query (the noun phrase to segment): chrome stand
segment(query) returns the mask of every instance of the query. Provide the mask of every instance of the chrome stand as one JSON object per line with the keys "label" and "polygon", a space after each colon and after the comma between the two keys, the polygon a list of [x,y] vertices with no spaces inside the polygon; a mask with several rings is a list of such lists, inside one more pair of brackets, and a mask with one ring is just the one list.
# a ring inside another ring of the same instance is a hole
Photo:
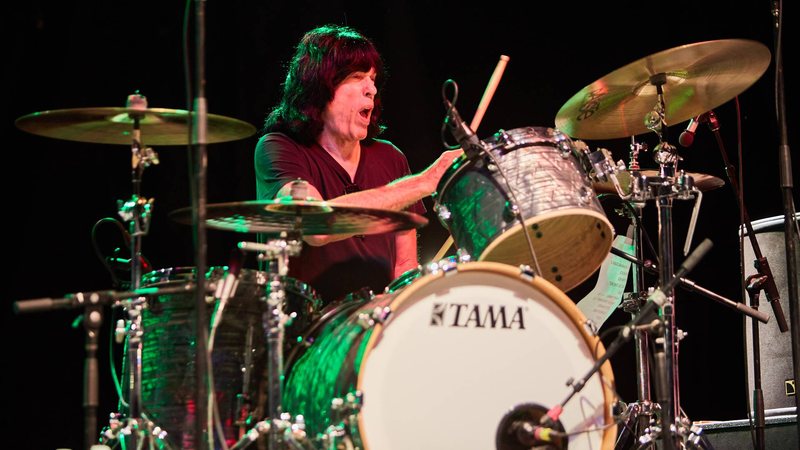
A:
{"label": "chrome stand", "polygon": [[[127,371],[128,396],[127,402],[120,400],[120,412],[111,414],[109,426],[101,433],[101,441],[105,444],[124,439],[131,448],[146,448],[150,439],[163,440],[167,433],[144,417],[142,405],[142,342],[144,335],[142,324],[142,311],[147,305],[144,297],[130,299],[125,308],[128,316],[125,328],[117,327],[117,342],[127,341],[123,371]],[[137,116],[134,111],[128,114],[133,123],[132,128],[131,158],[132,196],[128,201],[118,200],[118,213],[123,220],[129,224],[130,244],[130,263],[131,269],[130,290],[135,291],[140,287],[142,275],[142,238],[148,234],[154,200],[141,197],[141,186],[144,170],[150,166],[159,163],[158,156],[150,147],[143,147],[141,136],[140,121],[143,116]],[[147,111],[147,99],[137,92],[128,97],[126,107],[130,109]],[[163,441],[159,446],[164,447]]]}

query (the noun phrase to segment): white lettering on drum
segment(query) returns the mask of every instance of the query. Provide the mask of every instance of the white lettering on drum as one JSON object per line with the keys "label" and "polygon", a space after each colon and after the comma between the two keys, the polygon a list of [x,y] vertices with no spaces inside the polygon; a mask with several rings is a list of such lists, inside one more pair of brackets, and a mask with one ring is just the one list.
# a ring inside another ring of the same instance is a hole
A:
{"label": "white lettering on drum", "polygon": [[473,305],[462,303],[433,303],[430,326],[438,326],[468,328],[516,329],[525,330],[524,317],[524,306],[519,306],[511,309],[514,313],[507,312],[505,305],[483,305],[477,304]]}

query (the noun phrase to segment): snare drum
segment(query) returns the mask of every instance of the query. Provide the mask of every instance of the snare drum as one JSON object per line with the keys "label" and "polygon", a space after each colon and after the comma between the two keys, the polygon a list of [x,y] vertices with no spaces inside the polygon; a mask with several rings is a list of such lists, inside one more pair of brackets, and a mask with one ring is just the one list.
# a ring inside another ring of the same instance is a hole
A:
{"label": "snare drum", "polygon": [[[561,403],[570,391],[565,381],[587,374],[603,350],[602,344],[586,330],[585,318],[569,298],[543,278],[521,273],[518,268],[491,262],[474,262],[424,275],[396,292],[345,303],[320,327],[315,340],[293,365],[284,389],[284,411],[304,415],[308,435],[326,435],[325,448],[349,448],[349,444],[368,449],[493,449],[503,436],[509,412],[523,405],[539,405],[545,409]],[[569,449],[612,448],[616,432],[611,415],[613,376],[608,361],[564,407],[560,420],[569,438]],[[360,391],[362,402],[338,401]]]}
{"label": "snare drum", "polygon": [[[142,313],[142,405],[150,420],[167,432],[167,440],[174,448],[198,448],[194,443],[195,340],[196,334],[194,324],[195,294],[191,292],[152,297]],[[259,299],[268,294],[268,275],[264,272],[242,269],[235,293],[228,301],[217,329],[211,361],[217,404],[228,444],[232,445],[239,437],[240,428],[250,416],[259,419],[264,416],[266,390],[264,385],[267,360],[267,345],[262,323],[265,302]],[[286,297],[285,312],[298,314],[292,325],[286,328],[286,349],[290,347],[313,321],[322,301],[308,285],[290,278],[284,278]],[[181,267],[153,271],[143,276],[142,287],[162,287],[195,281],[195,268]],[[226,274],[225,267],[211,267],[206,276],[208,284],[220,282]],[[216,305],[212,302],[208,306],[208,318]]]}
{"label": "snare drum", "polygon": [[[442,222],[452,235],[456,246],[470,254],[474,260],[499,262],[513,265],[526,264],[536,269],[536,261],[543,277],[563,291],[568,291],[582,282],[598,269],[610,250],[614,232],[597,198],[581,161],[584,155],[569,137],[554,128],[527,127],[499,132],[484,142],[493,159],[485,155],[469,160],[464,157],[457,159],[444,175],[438,186],[435,208]],[[521,224],[514,211],[514,204],[523,219],[536,256],[534,261]]]}

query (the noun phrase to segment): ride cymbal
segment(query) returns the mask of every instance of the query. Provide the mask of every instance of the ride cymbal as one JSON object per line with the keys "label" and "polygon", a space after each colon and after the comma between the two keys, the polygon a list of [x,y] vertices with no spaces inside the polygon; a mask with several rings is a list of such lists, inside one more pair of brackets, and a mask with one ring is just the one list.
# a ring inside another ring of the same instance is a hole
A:
{"label": "ride cymbal", "polygon": [[[264,201],[250,201],[214,204],[207,205],[207,214],[206,223],[208,228],[246,233],[266,233],[299,232],[303,235],[320,235],[351,234],[366,235],[419,228],[427,224],[428,220],[422,216],[414,213],[346,206],[324,201],[277,199]],[[183,208],[170,213],[171,218],[179,223],[192,224],[192,208]]]}
{"label": "ride cymbal", "polygon": [[662,87],[665,100],[665,120],[668,125],[676,124],[708,111],[730,100],[745,90],[758,80],[766,70],[771,58],[769,48],[758,42],[740,39],[729,39],[694,43],[662,51],[638,60],[612,72],[582,89],[568,100],[557,113],[555,121],[556,127],[571,137],[586,139],[604,139],[628,137],[650,131],[645,124],[645,117],[656,105],[658,101],[656,84],[659,77],[663,79]]}
{"label": "ride cymbal", "polygon": [[[184,110],[156,108],[144,109],[113,107],[86,108],[54,110],[32,113],[19,118],[14,122],[18,128],[29,133],[52,138],[91,143],[131,145],[132,131],[137,118],[142,142],[147,145],[185,145],[189,144],[188,126],[189,112]],[[237,140],[249,137],[256,132],[255,127],[246,122],[219,115],[207,114],[207,136],[206,143],[211,144]]]}

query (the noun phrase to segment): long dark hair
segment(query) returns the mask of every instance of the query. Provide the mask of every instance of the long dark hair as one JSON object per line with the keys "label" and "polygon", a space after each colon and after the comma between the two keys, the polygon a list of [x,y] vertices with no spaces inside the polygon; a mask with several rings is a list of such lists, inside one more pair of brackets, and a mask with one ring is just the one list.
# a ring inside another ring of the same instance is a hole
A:
{"label": "long dark hair", "polygon": [[386,75],[382,60],[373,43],[354,29],[345,26],[333,25],[325,25],[307,32],[298,44],[294,55],[290,62],[283,88],[282,98],[266,119],[264,129],[266,133],[277,131],[288,134],[306,145],[313,143],[323,128],[322,113],[328,103],[332,100],[336,88],[346,77],[354,72],[366,72],[375,67],[377,93],[374,98],[374,105],[368,130],[367,139],[375,138],[385,128],[379,123],[381,108],[381,89]]}

